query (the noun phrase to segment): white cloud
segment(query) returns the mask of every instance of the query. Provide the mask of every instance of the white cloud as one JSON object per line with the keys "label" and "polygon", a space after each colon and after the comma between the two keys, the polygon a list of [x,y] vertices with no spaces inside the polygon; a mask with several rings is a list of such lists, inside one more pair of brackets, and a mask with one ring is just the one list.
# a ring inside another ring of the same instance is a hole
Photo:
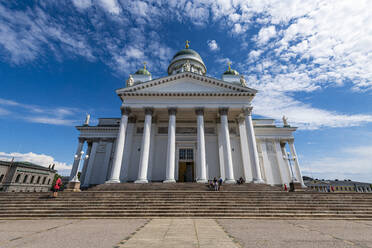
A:
{"label": "white cloud", "polygon": [[59,171],[58,172],[59,174],[68,175],[68,174],[72,167],[72,165],[64,162],[61,162],[57,161],[51,156],[43,154],[39,154],[31,152],[27,153],[20,153],[16,152],[10,153],[0,152],[0,160],[11,161],[14,156],[14,161],[24,161],[36,164],[42,166],[47,167],[52,164],[55,164],[55,169]]}
{"label": "white cloud", "polygon": [[92,3],[92,1],[90,0],[72,0],[73,4],[78,8],[81,9],[85,9],[91,7]]}
{"label": "white cloud", "polygon": [[367,182],[371,182],[372,168],[372,146],[360,146],[358,147],[347,147],[339,151],[338,156],[326,156],[318,158],[313,157],[309,158],[305,158],[302,162],[301,169],[304,175],[312,176],[316,178],[325,179],[340,179],[338,180],[348,179],[357,180]]}
{"label": "white cloud", "polygon": [[80,121],[76,119],[83,114],[81,110],[74,108],[59,107],[53,108],[41,106],[25,104],[21,103],[11,100],[0,98],[0,105],[1,107],[2,104],[3,108],[0,107],[0,115],[6,115],[6,118],[11,118],[24,120],[29,122],[45,124],[74,126],[80,123]]}
{"label": "white cloud", "polygon": [[97,0],[99,5],[108,12],[116,15],[120,14],[121,10],[121,9],[117,1],[118,0]]}
{"label": "white cloud", "polygon": [[207,43],[209,47],[209,48],[211,51],[215,51],[219,50],[219,47],[216,41],[217,40],[208,40]]}
{"label": "white cloud", "polygon": [[254,108],[254,113],[260,115],[280,120],[284,114],[288,118],[289,124],[300,128],[301,129],[316,129],[326,127],[344,127],[357,126],[372,122],[372,115],[362,114],[354,114],[354,115],[338,113],[334,111],[330,111],[322,109],[315,108],[308,104],[305,104],[288,96],[283,93],[277,92],[272,92],[270,93],[267,92],[263,93],[259,93],[256,97],[253,104]]}
{"label": "white cloud", "polygon": [[276,31],[275,26],[270,26],[261,29],[258,34],[257,40],[258,44],[263,45],[267,43],[270,39],[276,36]]}

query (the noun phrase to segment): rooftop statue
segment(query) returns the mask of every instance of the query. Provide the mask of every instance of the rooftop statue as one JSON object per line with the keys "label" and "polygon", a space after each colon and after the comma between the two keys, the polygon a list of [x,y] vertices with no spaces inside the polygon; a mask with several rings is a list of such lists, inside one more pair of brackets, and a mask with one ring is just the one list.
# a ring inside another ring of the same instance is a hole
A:
{"label": "rooftop statue", "polygon": [[89,126],[90,118],[90,114],[87,114],[86,117],[84,124],[84,126]]}
{"label": "rooftop statue", "polygon": [[134,80],[131,74],[130,74],[128,79],[126,81],[127,86],[133,86],[134,82]]}

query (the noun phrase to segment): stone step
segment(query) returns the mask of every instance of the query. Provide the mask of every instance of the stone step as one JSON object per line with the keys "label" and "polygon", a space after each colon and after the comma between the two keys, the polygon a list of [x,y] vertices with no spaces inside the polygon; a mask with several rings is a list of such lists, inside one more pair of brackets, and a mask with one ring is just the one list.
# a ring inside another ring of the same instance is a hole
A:
{"label": "stone step", "polygon": [[59,214],[61,213],[53,214],[49,213],[45,214],[37,213],[39,214],[15,214],[3,216],[2,217],[0,213],[0,219],[18,219],[53,218],[182,218],[244,218],[263,219],[267,218],[272,219],[336,219],[363,220],[372,220],[372,216],[367,215],[349,214],[340,214],[318,213],[305,214],[301,213],[297,214],[277,213],[266,213],[256,214],[246,213],[242,214],[220,213],[202,213],[204,214],[197,213],[193,214],[183,213],[170,213],[162,214],[144,213],[138,214],[128,213],[124,214],[112,213],[103,213],[99,214],[97,213],[81,215],[82,214]]}

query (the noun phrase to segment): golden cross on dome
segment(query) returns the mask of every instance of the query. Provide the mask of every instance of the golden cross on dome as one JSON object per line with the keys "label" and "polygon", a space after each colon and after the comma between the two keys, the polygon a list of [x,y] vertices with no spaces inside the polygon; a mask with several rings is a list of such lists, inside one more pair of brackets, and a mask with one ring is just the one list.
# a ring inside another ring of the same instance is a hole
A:
{"label": "golden cross on dome", "polygon": [[144,66],[145,71],[146,70],[146,66],[147,62],[145,62],[147,61],[143,62]]}
{"label": "golden cross on dome", "polygon": [[186,44],[185,47],[188,48],[189,48],[189,45],[190,41],[186,40]]}
{"label": "golden cross on dome", "polygon": [[231,64],[232,64],[229,60],[227,64],[228,64],[228,69],[230,72],[231,68]]}

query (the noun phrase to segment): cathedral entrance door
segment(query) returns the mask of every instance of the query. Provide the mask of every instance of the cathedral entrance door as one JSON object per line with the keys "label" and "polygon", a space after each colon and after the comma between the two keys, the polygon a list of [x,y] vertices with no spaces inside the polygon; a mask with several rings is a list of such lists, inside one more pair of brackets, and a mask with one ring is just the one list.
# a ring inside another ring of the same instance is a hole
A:
{"label": "cathedral entrance door", "polygon": [[179,182],[193,182],[194,180],[194,170],[195,172],[193,157],[194,150],[191,148],[181,148],[179,150],[178,179]]}
{"label": "cathedral entrance door", "polygon": [[194,162],[179,162],[179,182],[193,182],[194,180]]}

